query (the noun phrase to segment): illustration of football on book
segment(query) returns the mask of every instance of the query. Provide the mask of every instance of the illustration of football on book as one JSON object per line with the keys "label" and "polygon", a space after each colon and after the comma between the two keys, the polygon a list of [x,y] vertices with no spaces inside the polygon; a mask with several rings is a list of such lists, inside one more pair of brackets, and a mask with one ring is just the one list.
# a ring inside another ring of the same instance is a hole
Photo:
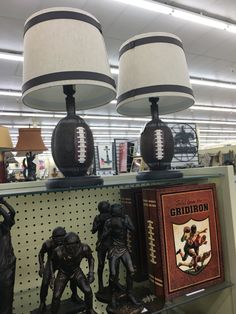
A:
{"label": "illustration of football on book", "polygon": [[180,270],[192,275],[196,275],[202,271],[206,266],[209,262],[211,258],[211,244],[209,222],[209,217],[201,221],[196,221],[192,219],[184,224],[176,225],[178,224],[173,224],[173,230],[175,246],[176,256],[176,264]]}

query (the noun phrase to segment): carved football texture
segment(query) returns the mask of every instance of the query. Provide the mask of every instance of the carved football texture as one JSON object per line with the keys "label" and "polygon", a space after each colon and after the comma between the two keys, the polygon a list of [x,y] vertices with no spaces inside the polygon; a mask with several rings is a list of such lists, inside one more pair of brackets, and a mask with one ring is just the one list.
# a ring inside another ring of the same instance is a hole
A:
{"label": "carved football texture", "polygon": [[152,170],[164,170],[169,169],[171,161],[173,157],[174,153],[174,142],[172,133],[169,127],[163,122],[159,119],[151,121],[147,123],[145,128],[141,135],[141,140],[140,144],[141,154],[144,160],[150,168]]}
{"label": "carved football texture", "polygon": [[73,114],[71,114],[60,120],[53,132],[52,139],[52,155],[56,165],[65,177],[72,176],[80,176],[85,175],[89,168],[92,164],[94,156],[94,147],[93,136],[91,131],[89,127],[82,118]]}

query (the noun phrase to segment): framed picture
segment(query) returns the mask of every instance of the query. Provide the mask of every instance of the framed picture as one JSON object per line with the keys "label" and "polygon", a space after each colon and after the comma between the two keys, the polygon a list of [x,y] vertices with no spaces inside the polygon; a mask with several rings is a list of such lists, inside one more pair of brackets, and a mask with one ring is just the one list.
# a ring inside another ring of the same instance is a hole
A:
{"label": "framed picture", "polygon": [[98,154],[99,168],[101,170],[108,170],[113,168],[112,153],[112,144],[99,144],[97,147]]}

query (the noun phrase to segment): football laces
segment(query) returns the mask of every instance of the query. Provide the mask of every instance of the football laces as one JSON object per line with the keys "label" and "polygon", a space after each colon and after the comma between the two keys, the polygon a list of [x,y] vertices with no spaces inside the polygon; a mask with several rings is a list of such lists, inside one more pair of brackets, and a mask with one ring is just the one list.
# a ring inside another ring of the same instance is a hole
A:
{"label": "football laces", "polygon": [[155,152],[155,157],[158,159],[156,160],[160,160],[164,158],[164,134],[163,130],[159,129],[156,129],[154,132],[154,136]]}
{"label": "football laces", "polygon": [[76,128],[76,134],[77,152],[77,159],[79,163],[84,163],[86,160],[86,145],[87,147],[86,139],[86,135],[85,130],[82,126]]}

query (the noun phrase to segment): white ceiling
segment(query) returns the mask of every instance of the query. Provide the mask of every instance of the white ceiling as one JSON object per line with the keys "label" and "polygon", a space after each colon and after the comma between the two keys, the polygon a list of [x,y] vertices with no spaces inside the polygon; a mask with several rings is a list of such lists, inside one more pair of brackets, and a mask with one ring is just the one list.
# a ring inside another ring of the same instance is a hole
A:
{"label": "white ceiling", "polygon": [[[236,83],[236,34],[211,28],[171,16],[153,12],[111,0],[0,0],[0,50],[23,52],[23,28],[25,20],[33,13],[41,9],[56,6],[67,6],[79,8],[89,12],[96,16],[102,26],[110,64],[116,66],[118,65],[118,54],[119,48],[123,42],[136,34],[153,31],[161,31],[174,33],[182,39],[188,64],[190,77],[195,77]],[[209,16],[213,15],[218,18],[236,24],[234,20],[236,13],[236,0],[191,0],[171,1],[167,0],[163,3],[184,8],[199,13],[203,13]],[[236,130],[236,112],[219,112],[195,110],[191,109],[163,117],[163,118],[208,120],[215,121],[235,121],[235,125],[199,123],[199,129]],[[193,85],[194,92],[197,104],[236,108],[236,90],[230,89]],[[54,118],[40,118],[5,116],[1,115],[1,111],[32,111],[32,109],[25,107],[20,100],[15,97],[0,96],[0,124],[37,124],[41,125],[54,124],[59,120]],[[22,82],[22,62],[0,60],[0,89],[20,90]],[[93,125],[109,126],[109,125],[142,127],[145,123],[140,121],[125,121],[88,119],[88,124]],[[80,113],[88,115],[92,114],[113,116],[117,114],[114,103],[99,108]],[[201,138],[204,144],[205,138]],[[203,131],[201,135],[207,134]],[[236,138],[231,140],[236,142]]]}

